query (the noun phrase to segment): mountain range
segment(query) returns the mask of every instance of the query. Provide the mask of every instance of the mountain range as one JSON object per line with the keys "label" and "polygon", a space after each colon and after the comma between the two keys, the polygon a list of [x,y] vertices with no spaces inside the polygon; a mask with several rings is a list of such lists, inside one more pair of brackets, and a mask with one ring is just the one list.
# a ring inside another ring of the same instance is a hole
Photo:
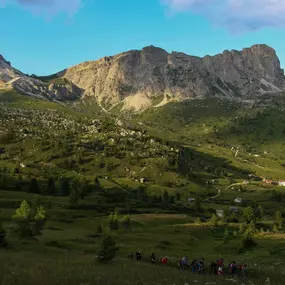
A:
{"label": "mountain range", "polygon": [[110,56],[94,61],[88,61],[66,69],[50,76],[27,75],[16,69],[0,54],[0,89],[14,89],[20,93],[46,100],[59,101],[74,100],[82,98],[93,97],[105,111],[119,105],[120,110],[127,110],[140,111],[152,106],[161,106],[174,101],[182,101],[186,99],[212,97],[219,97],[243,100],[254,99],[266,93],[278,93],[285,90],[285,77],[278,58],[274,49],[266,45],[255,45],[242,51],[232,50],[213,56],[197,57],[178,52],[169,53],[163,49],[152,46],[145,47],[141,50],[132,50],[114,56]]}

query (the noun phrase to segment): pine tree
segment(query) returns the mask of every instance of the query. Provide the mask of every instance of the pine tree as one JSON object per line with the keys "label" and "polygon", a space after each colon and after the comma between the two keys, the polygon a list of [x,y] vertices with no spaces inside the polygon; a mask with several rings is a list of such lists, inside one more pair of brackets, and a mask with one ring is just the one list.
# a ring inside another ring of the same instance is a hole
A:
{"label": "pine tree", "polygon": [[248,249],[254,246],[256,243],[254,242],[252,233],[248,231],[245,231],[244,236],[243,234],[242,245],[244,249]]}
{"label": "pine tree", "polygon": [[256,232],[256,229],[254,221],[251,221],[248,225],[246,230],[253,234],[254,233]]}
{"label": "pine tree", "polygon": [[118,214],[114,213],[111,213],[108,218],[108,222],[110,230],[118,230],[119,226],[118,221],[119,223]]}
{"label": "pine tree", "polygon": [[131,219],[129,215],[127,214],[126,216],[125,214],[122,220],[122,223],[125,229],[130,229],[131,227]]}
{"label": "pine tree", "polygon": [[54,177],[50,177],[48,178],[47,189],[47,194],[50,195],[54,195],[56,193],[56,189],[55,182],[53,178]]}
{"label": "pine tree", "polygon": [[178,191],[175,195],[175,199],[176,201],[180,201],[181,199],[181,195]]}
{"label": "pine tree", "polygon": [[169,201],[169,195],[167,190],[165,190],[163,194],[163,201],[164,203],[168,203]]}
{"label": "pine tree", "polygon": [[275,223],[272,230],[273,233],[278,233],[279,231],[278,227]]}
{"label": "pine tree", "polygon": [[7,187],[7,177],[5,173],[4,172],[0,174],[0,190],[5,190]]}
{"label": "pine tree", "polygon": [[108,262],[114,259],[118,250],[118,247],[116,246],[116,242],[113,236],[109,234],[106,234],[102,236],[102,237],[99,250],[97,256],[97,260],[100,262]]}
{"label": "pine tree", "polygon": [[95,189],[98,190],[100,189],[100,182],[98,177],[96,176],[94,180]]}
{"label": "pine tree", "polygon": [[255,223],[256,218],[254,209],[250,206],[248,208],[247,206],[244,210],[243,215],[244,219],[247,223],[251,223],[249,222],[254,221]]}
{"label": "pine tree", "polygon": [[70,187],[68,179],[64,178],[61,181],[61,195],[65,196],[69,196],[70,194]]}
{"label": "pine tree", "polygon": [[228,230],[227,229],[224,231],[224,235],[223,239],[224,243],[227,243],[230,239],[230,234]]}
{"label": "pine tree", "polygon": [[214,227],[217,227],[218,223],[218,219],[216,215],[217,214],[213,214],[209,221],[210,225]]}
{"label": "pine tree", "polygon": [[37,180],[36,178],[32,178],[29,185],[29,192],[32,193],[36,194],[40,194],[40,191]]}
{"label": "pine tree", "polygon": [[79,200],[80,198],[79,194],[76,190],[72,190],[72,191],[69,196],[69,206],[72,208],[77,208],[79,204]]}
{"label": "pine tree", "polygon": [[199,213],[201,209],[200,200],[199,196],[198,198],[197,196],[194,202],[194,205],[195,211]]}
{"label": "pine tree", "polygon": [[7,246],[6,233],[6,232],[1,223],[0,221],[0,247],[5,247]]}
{"label": "pine tree", "polygon": [[283,226],[283,218],[280,210],[278,210],[280,209],[276,210],[275,216],[275,220],[277,224],[278,229],[281,230]]}
{"label": "pine tree", "polygon": [[200,217],[197,217],[195,221],[195,224],[201,225],[201,221]]}
{"label": "pine tree", "polygon": [[44,207],[43,206],[39,206],[37,209],[36,214],[33,219],[33,228],[32,226],[33,235],[34,237],[39,236],[42,234],[42,230],[46,222],[46,211]]}
{"label": "pine tree", "polygon": [[241,223],[239,226],[239,233],[241,234],[245,232],[247,227],[247,224],[245,223]]}
{"label": "pine tree", "polygon": [[256,217],[258,220],[262,220],[263,219],[265,214],[264,215],[264,210],[262,206],[260,205],[259,205],[256,210]]}
{"label": "pine tree", "polygon": [[101,221],[100,221],[97,226],[97,234],[102,234],[103,232],[103,226]]}

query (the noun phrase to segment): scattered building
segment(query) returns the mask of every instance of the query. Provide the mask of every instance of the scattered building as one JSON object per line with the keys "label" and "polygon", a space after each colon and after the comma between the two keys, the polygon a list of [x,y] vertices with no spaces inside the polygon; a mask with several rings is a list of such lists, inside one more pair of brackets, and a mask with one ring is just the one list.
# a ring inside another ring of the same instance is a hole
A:
{"label": "scattered building", "polygon": [[22,162],[21,164],[20,162],[20,167],[25,168],[26,166],[26,164]]}
{"label": "scattered building", "polygon": [[235,203],[242,203],[243,202],[242,198],[238,197],[237,196],[234,200]]}
{"label": "scattered building", "polygon": [[272,180],[266,179],[264,177],[263,182],[267,184],[271,184],[272,182]]}
{"label": "scattered building", "polygon": [[229,206],[229,211],[231,212],[238,213],[238,207],[234,206]]}
{"label": "scattered building", "polygon": [[191,202],[195,202],[195,198],[188,198],[188,202],[193,203]]}
{"label": "scattered building", "polygon": [[223,218],[224,216],[224,210],[216,210],[216,214],[219,218]]}

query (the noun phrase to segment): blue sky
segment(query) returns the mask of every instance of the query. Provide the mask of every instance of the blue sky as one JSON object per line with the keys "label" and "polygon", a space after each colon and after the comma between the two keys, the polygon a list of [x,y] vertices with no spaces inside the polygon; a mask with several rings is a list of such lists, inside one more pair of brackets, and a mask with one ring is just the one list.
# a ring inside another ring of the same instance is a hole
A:
{"label": "blue sky", "polygon": [[24,72],[31,74],[44,75],[53,73],[86,60],[95,60],[106,55],[111,55],[131,49],[139,49],[148,45],[153,45],[161,47],[169,51],[175,50],[198,56],[211,55],[221,52],[226,49],[241,49],[257,43],[265,43],[275,48],[284,68],[285,66],[285,0],[84,0],[0,0],[0,16],[1,36],[0,53],[17,68]]}

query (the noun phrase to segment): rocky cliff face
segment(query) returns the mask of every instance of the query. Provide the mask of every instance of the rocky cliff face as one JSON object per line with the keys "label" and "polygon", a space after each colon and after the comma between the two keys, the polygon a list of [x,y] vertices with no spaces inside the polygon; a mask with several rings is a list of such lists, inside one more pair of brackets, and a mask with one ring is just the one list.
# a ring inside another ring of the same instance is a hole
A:
{"label": "rocky cliff face", "polygon": [[3,84],[7,82],[16,77],[23,75],[21,72],[12,67],[10,62],[5,60],[5,59],[0,53],[0,84]]}
{"label": "rocky cliff face", "polygon": [[94,96],[98,101],[100,105],[106,108],[122,104],[121,109],[125,110],[132,109],[138,111],[153,105],[159,106],[173,100],[181,100],[198,97],[217,96],[223,96],[229,98],[254,98],[265,93],[271,92],[273,93],[285,91],[285,80],[284,71],[280,67],[280,63],[275,51],[266,45],[255,45],[240,51],[225,51],[221,54],[201,58],[176,52],[169,53],[162,49],[152,46],[146,47],[141,50],[133,50],[114,56],[106,57],[96,61],[85,62],[76,66],[67,69],[55,75],[55,80],[41,81],[37,78],[28,77],[11,67],[7,61],[0,57],[0,81],[9,82],[13,78],[12,87],[23,93],[37,95],[50,99],[65,100],[70,98],[74,99],[86,96]]}
{"label": "rocky cliff face", "polygon": [[106,57],[97,61],[83,63],[66,70],[63,76],[84,90],[84,96],[95,96],[99,102],[112,105],[124,101],[124,108],[132,108],[139,109],[149,106],[154,98],[160,95],[165,95],[165,102],[172,100],[179,100],[201,96],[212,96],[217,95],[231,97],[251,97],[268,92],[282,92],[285,88],[285,81],[284,72],[280,67],[280,63],[275,51],[266,45],[257,45],[238,51],[225,51],[221,54],[214,56],[206,56],[201,58],[175,52],[169,53],[162,49],[150,46],[139,51],[135,50],[127,52],[111,57]]}
{"label": "rocky cliff face", "polygon": [[5,60],[3,56],[0,55],[0,89],[9,89],[11,88],[23,94],[35,97],[44,100],[70,100],[77,99],[83,94],[82,90],[67,80],[61,80],[61,84],[41,80],[34,77],[31,77],[24,74],[11,66],[11,63]]}

